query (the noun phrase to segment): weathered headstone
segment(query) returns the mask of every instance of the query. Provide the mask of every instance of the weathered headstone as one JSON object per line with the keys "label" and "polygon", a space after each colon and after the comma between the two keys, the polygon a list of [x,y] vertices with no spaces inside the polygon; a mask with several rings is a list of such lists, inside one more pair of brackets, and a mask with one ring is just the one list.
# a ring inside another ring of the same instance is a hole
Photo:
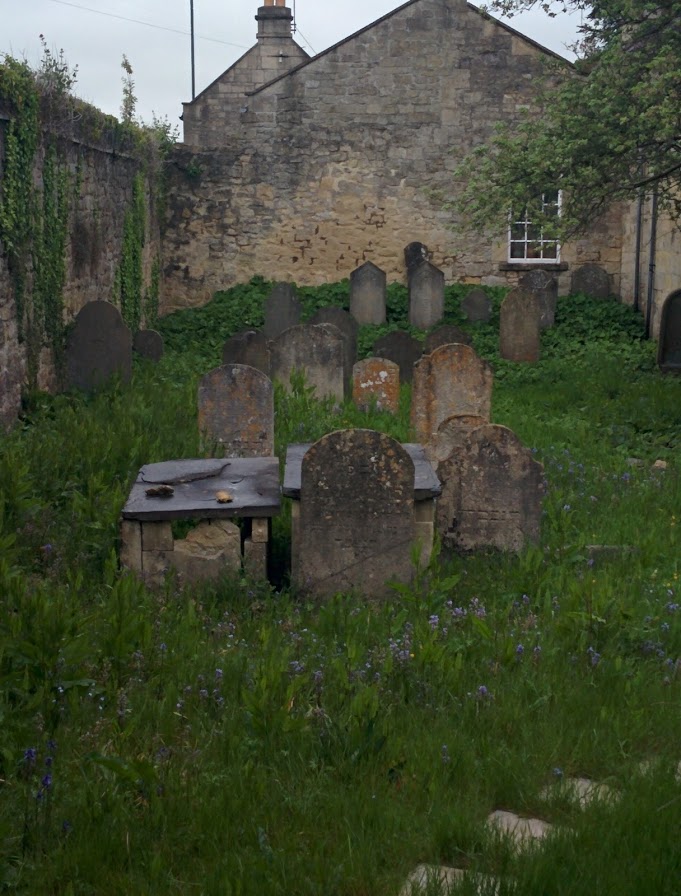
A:
{"label": "weathered headstone", "polygon": [[472,430],[487,424],[489,420],[481,416],[466,414],[455,414],[442,421],[438,427],[437,431],[424,446],[427,459],[431,462],[436,473],[440,463],[445,461],[456,451],[462,448]]}
{"label": "weathered headstone", "polygon": [[344,338],[344,373],[346,385],[346,394],[350,396],[352,389],[353,366],[357,357],[357,345],[359,325],[355,318],[348,312],[337,306],[327,306],[317,310],[312,317],[309,322],[313,324],[330,324],[338,328]]}
{"label": "weathered headstone", "polygon": [[297,371],[304,373],[307,385],[315,388],[316,398],[331,396],[342,402],[345,392],[344,369],[344,338],[338,328],[330,324],[301,324],[287,330],[271,343],[271,366],[272,378],[281,382],[288,392],[291,388],[290,380],[292,372]]}
{"label": "weathered headstone", "polygon": [[424,330],[432,327],[440,321],[444,314],[444,290],[445,286],[444,273],[429,262],[425,261],[412,270],[409,280],[409,323],[413,326]]}
{"label": "weathered headstone", "polygon": [[298,324],[301,318],[301,307],[294,284],[281,282],[276,284],[272,291],[265,301],[264,308],[264,323],[263,332],[267,340],[272,340],[276,338],[287,329]]}
{"label": "weathered headstone", "polygon": [[546,329],[554,326],[558,291],[558,281],[550,272],[538,269],[534,269],[523,275],[519,281],[519,286],[536,295],[539,299],[541,311],[540,324],[540,329]]}
{"label": "weathered headstone", "polygon": [[353,399],[358,408],[366,411],[374,406],[378,409],[396,413],[399,407],[400,386],[399,369],[398,365],[386,359],[373,357],[356,362],[353,369]]}
{"label": "weathered headstone", "polygon": [[67,387],[90,391],[104,384],[107,380],[116,375],[124,382],[129,382],[132,368],[132,336],[119,311],[114,305],[105,301],[93,301],[86,304],[78,313],[67,340],[66,357],[66,381]]}
{"label": "weathered headstone", "polygon": [[160,333],[154,330],[143,330],[135,333],[133,340],[133,349],[135,353],[146,359],[156,362],[160,361],[163,356],[164,350],[164,345],[163,338]]}
{"label": "weathered headstone", "polygon": [[419,442],[424,444],[430,441],[443,421],[454,415],[467,414],[489,419],[493,381],[493,373],[489,364],[478,356],[471,347],[459,344],[443,345],[428,355],[424,355],[415,366],[412,392],[411,423]]}
{"label": "weathered headstone", "polygon": [[404,255],[407,272],[407,280],[409,281],[414,271],[422,264],[428,261],[429,252],[427,246],[420,242],[416,241],[408,244],[404,249]]}
{"label": "weathered headstone", "polygon": [[506,360],[521,362],[535,362],[539,360],[540,350],[540,328],[541,308],[539,299],[536,295],[525,290],[517,288],[510,291],[503,300],[500,311],[500,356]]}
{"label": "weathered headstone", "polygon": [[373,345],[373,356],[384,358],[392,361],[398,365],[401,382],[412,382],[414,365],[423,354],[423,343],[416,339],[410,334],[404,331],[394,331],[376,339]]}
{"label": "weathered headstone", "polygon": [[388,580],[407,582],[412,578],[411,547],[414,541],[414,464],[405,448],[387,435],[369,430],[355,429],[330,433],[311,446],[302,460],[301,500],[298,536],[299,544],[296,568],[296,586],[302,590],[322,597],[356,588],[371,598],[389,595]]}
{"label": "weathered headstone", "polygon": [[492,311],[492,301],[488,294],[483,290],[479,288],[474,288],[467,294],[461,302],[461,310],[469,321],[474,322],[487,322],[490,320]]}
{"label": "weathered headstone", "polygon": [[580,293],[599,299],[608,299],[612,294],[611,289],[610,278],[606,271],[597,264],[585,264],[578,268],[572,273],[571,282],[571,293],[575,294]]}
{"label": "weathered headstone", "polygon": [[658,365],[663,372],[681,372],[681,290],[677,290],[667,297],[662,307],[658,345]]}
{"label": "weathered headstone", "polygon": [[444,324],[427,334],[424,344],[424,354],[429,354],[437,348],[443,345],[457,343],[467,345],[471,345],[472,340],[470,335],[460,327],[448,324]]}
{"label": "weathered headstone", "polygon": [[201,379],[198,390],[199,429],[205,439],[218,445],[223,449],[225,457],[268,457],[274,453],[274,412],[272,383],[266,375],[252,367],[238,364],[228,364],[212,370]]}
{"label": "weathered headstone", "polygon": [[541,504],[544,488],[542,466],[533,459],[531,451],[523,446],[517,436],[505,427],[487,423],[470,431],[463,445],[457,445],[448,459],[439,464],[437,474],[442,484],[442,492],[437,505],[437,526],[443,547],[463,551],[492,548],[504,551],[520,551],[527,542],[538,542],[540,534]]}
{"label": "weathered headstone", "polygon": [[366,262],[351,273],[350,278],[350,313],[360,325],[379,325],[386,322],[386,273],[371,262]]}
{"label": "weathered headstone", "polygon": [[270,353],[267,340],[262,332],[255,330],[245,330],[233,335],[224,342],[222,353],[222,364],[240,364],[249,366],[259,370],[267,376],[270,376]]}

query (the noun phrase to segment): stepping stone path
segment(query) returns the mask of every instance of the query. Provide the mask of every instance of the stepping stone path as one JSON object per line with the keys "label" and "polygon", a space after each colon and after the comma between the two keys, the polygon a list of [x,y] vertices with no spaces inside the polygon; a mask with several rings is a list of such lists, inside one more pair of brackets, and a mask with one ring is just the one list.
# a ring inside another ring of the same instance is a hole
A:
{"label": "stepping stone path", "polygon": [[[414,896],[437,893],[443,896],[452,893],[467,879],[474,882],[475,892],[489,894],[499,893],[500,881],[490,876],[469,872],[463,869],[441,865],[419,864],[409,875],[398,896]],[[526,850],[535,846],[550,834],[555,827],[545,820],[531,817],[523,817],[511,811],[495,810],[487,817],[487,826],[503,836],[507,836],[517,851]],[[557,796],[566,798],[582,810],[599,800],[613,804],[620,795],[610,786],[584,777],[557,777],[555,781],[543,789],[540,795],[542,800],[549,801]],[[681,781],[681,761],[677,769],[677,779]]]}

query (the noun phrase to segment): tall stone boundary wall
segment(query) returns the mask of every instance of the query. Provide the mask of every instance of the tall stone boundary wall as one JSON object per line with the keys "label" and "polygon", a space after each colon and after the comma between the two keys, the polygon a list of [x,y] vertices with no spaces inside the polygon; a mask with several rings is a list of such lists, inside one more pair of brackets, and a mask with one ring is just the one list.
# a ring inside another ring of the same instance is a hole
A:
{"label": "tall stone boundary wall", "polygon": [[[124,219],[131,202],[134,177],[141,169],[141,162],[129,140],[122,141],[118,127],[87,124],[75,121],[43,135],[34,168],[34,184],[42,184],[42,167],[48,142],[55,145],[60,163],[66,166],[79,186],[73,193],[69,214],[66,247],[66,280],[63,294],[65,323],[69,323],[87,302],[96,299],[112,300],[116,271],[121,259]],[[19,339],[14,293],[5,247],[0,242],[0,429],[9,427],[16,418],[27,377],[25,344]],[[149,180],[146,181],[147,229],[143,250],[143,266],[145,282],[149,283],[153,261],[160,256],[160,233]],[[41,353],[38,374],[38,386],[53,392],[58,386],[51,351],[45,347]],[[0,107],[0,191],[4,175],[5,143],[11,112]],[[105,121],[103,114],[93,110],[100,119]],[[28,270],[29,288],[31,284],[31,270]]]}
{"label": "tall stone boundary wall", "polygon": [[[534,105],[538,82],[553,55],[460,0],[420,0],[406,5],[343,42],[251,93],[241,110],[228,121],[216,114],[220,126],[211,131],[208,117],[201,120],[202,151],[180,146],[175,156],[164,250],[164,310],[204,304],[215,290],[258,275],[310,285],[345,277],[367,259],[385,270],[389,281],[405,279],[403,248],[412,241],[425,242],[448,281],[514,286],[524,268],[507,263],[507,242],[450,229],[457,223],[438,198],[455,195],[454,171],[463,155],[492,136],[496,121],[513,120]],[[557,272],[562,293],[569,290],[570,268],[591,261],[605,266],[619,289],[621,209],[616,208],[582,240],[564,248]]]}

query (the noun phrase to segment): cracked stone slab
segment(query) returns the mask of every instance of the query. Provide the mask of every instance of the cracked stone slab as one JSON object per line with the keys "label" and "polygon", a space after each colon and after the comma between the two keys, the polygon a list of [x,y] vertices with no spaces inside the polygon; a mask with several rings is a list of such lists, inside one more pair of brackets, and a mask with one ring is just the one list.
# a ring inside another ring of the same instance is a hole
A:
{"label": "cracked stone slab", "polygon": [[434,893],[434,886],[440,887],[438,891],[443,896],[450,893],[468,877],[474,881],[476,888],[476,892],[490,896],[499,892],[499,881],[491,876],[474,874],[470,875],[465,870],[448,866],[442,866],[426,864],[419,864],[410,874],[400,892],[399,896],[417,896],[422,893]]}
{"label": "cracked stone slab", "polygon": [[487,822],[489,826],[494,827],[501,833],[509,836],[519,849],[528,846],[533,842],[544,839],[552,829],[552,825],[538,818],[524,817],[519,816],[514,813],[502,810],[496,810],[488,816]]}

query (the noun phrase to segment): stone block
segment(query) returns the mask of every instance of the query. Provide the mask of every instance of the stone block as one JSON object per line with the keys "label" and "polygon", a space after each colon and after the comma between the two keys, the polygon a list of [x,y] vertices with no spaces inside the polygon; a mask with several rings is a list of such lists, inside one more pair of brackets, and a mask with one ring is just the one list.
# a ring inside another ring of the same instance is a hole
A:
{"label": "stone block", "polygon": [[122,567],[138,573],[142,573],[142,543],[141,524],[135,520],[121,520],[120,527],[120,563]]}
{"label": "stone block", "polygon": [[170,522],[145,522],[141,523],[142,533],[142,549],[144,552],[151,551],[172,551],[174,547],[172,531],[172,527]]}
{"label": "stone block", "polygon": [[255,543],[266,543],[269,539],[269,521],[266,517],[262,519],[254,518],[252,519],[251,540]]}
{"label": "stone block", "polygon": [[238,572],[241,567],[241,535],[238,526],[228,521],[219,519],[201,522],[195,529],[191,530],[185,539],[176,541],[171,563],[177,571],[181,581],[185,583],[196,581],[215,580],[226,571]]}
{"label": "stone block", "polygon": [[256,542],[249,538],[244,539],[243,567],[244,573],[252,579],[267,580],[267,550],[268,546],[266,542]]}

